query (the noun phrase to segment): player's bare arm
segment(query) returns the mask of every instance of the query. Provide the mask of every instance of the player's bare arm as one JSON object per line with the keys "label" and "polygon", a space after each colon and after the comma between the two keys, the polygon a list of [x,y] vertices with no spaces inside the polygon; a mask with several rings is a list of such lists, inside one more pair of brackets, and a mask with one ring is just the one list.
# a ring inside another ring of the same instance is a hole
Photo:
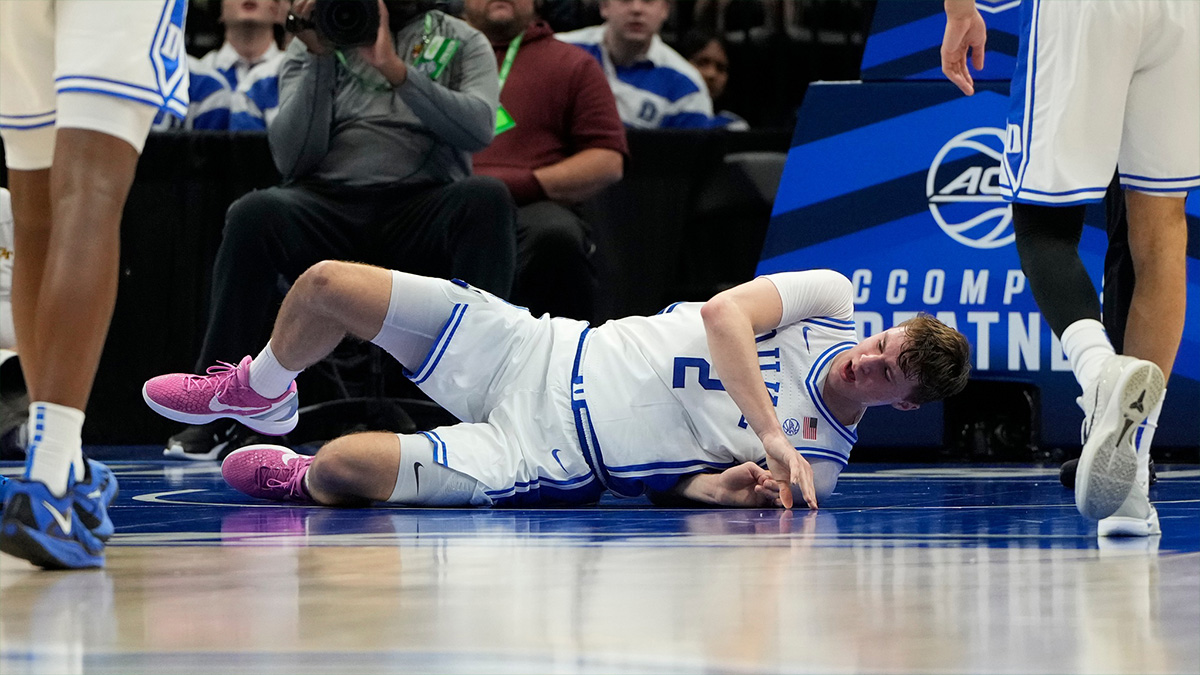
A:
{"label": "player's bare arm", "polygon": [[763,277],[740,285],[716,295],[702,307],[701,314],[712,359],[726,390],[763,444],[772,477],[781,484],[790,485],[792,490],[780,490],[781,503],[786,509],[793,506],[793,491],[798,489],[805,503],[811,508],[818,508],[811,467],[789,442],[778,420],[759,367],[755,336],[779,327],[782,318],[783,306],[781,296],[772,282]]}

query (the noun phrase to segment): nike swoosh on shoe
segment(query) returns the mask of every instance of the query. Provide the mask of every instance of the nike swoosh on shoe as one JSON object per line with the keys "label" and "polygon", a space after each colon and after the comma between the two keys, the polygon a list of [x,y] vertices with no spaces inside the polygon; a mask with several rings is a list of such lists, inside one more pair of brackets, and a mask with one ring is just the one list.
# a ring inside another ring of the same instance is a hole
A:
{"label": "nike swoosh on shoe", "polygon": [[221,403],[215,394],[209,403],[209,410],[213,412],[225,412],[229,411],[238,412],[262,412],[267,410],[272,406],[257,406],[249,407],[233,406]]}
{"label": "nike swoosh on shoe", "polygon": [[72,528],[71,513],[69,509],[65,515],[57,510],[53,505],[42,499],[42,504],[51,514],[54,519],[57,523],[64,534],[69,536]]}

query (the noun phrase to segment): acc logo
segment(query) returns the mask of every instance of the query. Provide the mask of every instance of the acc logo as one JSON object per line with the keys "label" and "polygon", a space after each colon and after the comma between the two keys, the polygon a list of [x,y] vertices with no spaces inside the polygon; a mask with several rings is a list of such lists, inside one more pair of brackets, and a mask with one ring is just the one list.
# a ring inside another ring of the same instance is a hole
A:
{"label": "acc logo", "polygon": [[800,431],[800,422],[794,418],[788,418],[782,423],[782,427],[786,435],[794,435]]}
{"label": "acc logo", "polygon": [[926,192],[930,211],[938,225],[951,238],[971,248],[990,249],[1002,247],[1014,241],[1015,235],[1011,226],[1011,209],[1003,197],[1003,189],[1007,184],[1001,162],[1005,146],[1003,129],[982,127],[962,132],[945,144],[936,155],[927,175]]}

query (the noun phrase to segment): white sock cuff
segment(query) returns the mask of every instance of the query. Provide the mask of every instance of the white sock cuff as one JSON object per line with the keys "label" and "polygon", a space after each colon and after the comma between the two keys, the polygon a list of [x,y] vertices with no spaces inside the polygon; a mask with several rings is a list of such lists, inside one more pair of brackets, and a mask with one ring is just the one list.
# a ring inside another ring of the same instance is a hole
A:
{"label": "white sock cuff", "polygon": [[1093,347],[1106,347],[1110,351],[1114,351],[1109,340],[1105,329],[1102,323],[1094,319],[1081,319],[1072,323],[1065,329],[1060,337],[1060,341],[1068,358],[1072,358],[1072,352],[1077,357],[1080,351]]}
{"label": "white sock cuff", "polygon": [[1060,339],[1063,350],[1069,361],[1073,372],[1081,387],[1086,391],[1089,385],[1098,378],[1102,364],[1115,353],[1102,323],[1093,319],[1081,319],[1069,325],[1063,332]]}
{"label": "white sock cuff", "polygon": [[286,392],[291,383],[301,371],[293,371],[282,366],[272,350],[270,341],[251,362],[249,377],[251,388],[260,395],[269,399],[277,398]]}
{"label": "white sock cuff", "polygon": [[57,496],[62,496],[68,487],[68,476],[72,465],[75,469],[74,480],[83,480],[84,468],[81,447],[81,434],[86,414],[79,409],[42,401],[30,402],[28,427],[29,439],[26,478],[42,482]]}

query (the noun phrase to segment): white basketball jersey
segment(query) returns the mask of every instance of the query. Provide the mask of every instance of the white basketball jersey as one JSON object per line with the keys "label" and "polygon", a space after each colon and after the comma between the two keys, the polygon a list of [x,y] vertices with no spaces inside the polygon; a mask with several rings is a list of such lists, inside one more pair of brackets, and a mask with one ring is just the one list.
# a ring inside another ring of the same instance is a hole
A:
{"label": "white basketball jersey", "polygon": [[[608,322],[589,334],[581,360],[576,396],[585,397],[595,445],[589,460],[612,492],[633,496],[646,490],[667,490],[683,475],[709,470],[719,470],[748,461],[766,465],[763,447],[720,381],[721,374],[714,369],[700,312],[702,303],[678,303],[652,317],[633,317]],[[853,426],[839,424],[822,399],[821,391],[834,356],[856,344],[852,303],[847,296],[844,308],[833,315],[806,318],[756,337],[760,368],[785,433],[801,454],[846,463],[857,436]]]}

